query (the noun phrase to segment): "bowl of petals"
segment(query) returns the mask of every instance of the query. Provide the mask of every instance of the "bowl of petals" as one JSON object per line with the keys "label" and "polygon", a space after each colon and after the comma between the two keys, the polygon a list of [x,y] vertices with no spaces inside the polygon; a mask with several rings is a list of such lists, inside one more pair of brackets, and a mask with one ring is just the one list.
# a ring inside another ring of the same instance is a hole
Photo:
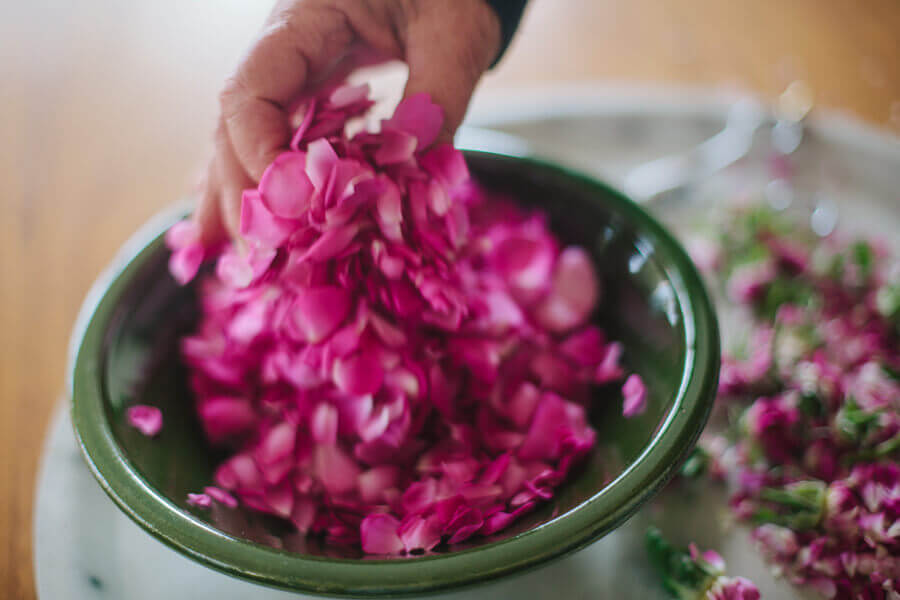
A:
{"label": "bowl of petals", "polygon": [[70,376],[73,422],[82,452],[101,486],[129,517],[172,548],[212,568],[259,583],[307,593],[361,597],[392,597],[450,590],[521,572],[576,550],[617,528],[665,484],[691,450],[708,417],[719,375],[719,338],[714,312],[699,276],[682,248],[662,226],[622,194],[586,176],[537,159],[432,144],[441,125],[441,111],[424,96],[409,97],[376,132],[346,133],[345,124],[370,108],[366,87],[343,87],[303,108],[292,144],[242,198],[241,241],[205,248],[186,213],[162,216],[136,235],[89,296],[76,327]]}

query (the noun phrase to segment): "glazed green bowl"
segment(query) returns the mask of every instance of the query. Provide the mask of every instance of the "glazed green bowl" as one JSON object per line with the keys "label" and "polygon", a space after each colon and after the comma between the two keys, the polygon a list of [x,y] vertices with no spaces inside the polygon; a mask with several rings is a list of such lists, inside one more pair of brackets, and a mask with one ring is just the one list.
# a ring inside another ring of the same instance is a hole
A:
{"label": "glazed green bowl", "polygon": [[[352,550],[328,547],[298,535],[283,523],[238,509],[195,510],[186,504],[186,495],[210,483],[214,468],[223,457],[206,446],[193,410],[193,403],[177,348],[178,337],[190,331],[197,317],[195,289],[178,287],[168,274],[162,232],[184,213],[161,217],[136,236],[87,300],[75,332],[71,373],[72,417],[80,446],[96,478],[115,503],[145,530],[178,551],[214,569],[262,584],[315,594],[369,597],[419,595],[480,583],[537,566],[581,548],[618,527],[673,476],[703,429],[715,395],[719,364],[719,337],[713,309],[695,268],[674,238],[643,210],[616,191],[589,178],[537,160],[482,152],[466,153],[473,176],[488,187],[508,192],[524,204],[546,210],[553,229],[566,243],[582,245],[594,255],[603,297],[595,319],[613,339],[624,341],[626,368],[641,375],[649,390],[649,406],[643,415],[628,420],[621,416],[621,396],[616,388],[598,389],[589,414],[598,432],[596,451],[548,503],[499,534],[423,556],[369,559]],[[125,424],[124,409],[135,403],[159,406],[166,422],[159,437],[148,439]]]}

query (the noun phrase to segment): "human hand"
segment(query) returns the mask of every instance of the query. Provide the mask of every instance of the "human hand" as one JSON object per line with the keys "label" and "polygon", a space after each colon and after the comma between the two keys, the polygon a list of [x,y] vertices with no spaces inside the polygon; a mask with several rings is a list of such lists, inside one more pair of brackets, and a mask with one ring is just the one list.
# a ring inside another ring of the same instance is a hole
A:
{"label": "human hand", "polygon": [[328,81],[341,76],[358,66],[396,59],[404,60],[410,68],[404,96],[426,91],[444,111],[444,124],[439,140],[448,142],[462,120],[474,88],[499,51],[501,33],[497,16],[484,0],[281,0],[276,4],[262,32],[220,94],[221,112],[215,140],[215,155],[208,168],[203,194],[195,215],[204,242],[209,243],[238,234],[242,190],[254,187],[265,169],[279,153],[287,149],[291,135],[289,119],[294,103]]}

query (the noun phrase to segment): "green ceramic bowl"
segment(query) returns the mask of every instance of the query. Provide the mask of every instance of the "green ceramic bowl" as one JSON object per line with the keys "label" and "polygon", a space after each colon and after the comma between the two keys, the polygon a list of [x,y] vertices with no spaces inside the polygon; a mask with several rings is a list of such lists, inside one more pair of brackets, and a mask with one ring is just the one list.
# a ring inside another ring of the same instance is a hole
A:
{"label": "green ceramic bowl", "polygon": [[[473,151],[466,154],[474,176],[487,186],[506,191],[526,204],[547,211],[553,228],[564,241],[581,245],[594,254],[604,293],[596,319],[614,339],[624,341],[626,366],[641,375],[649,388],[649,407],[640,418],[621,418],[621,399],[616,389],[598,389],[591,413],[600,440],[590,460],[562,486],[554,499],[501,534],[427,556],[372,560],[351,551],[325,547],[301,537],[281,523],[239,510],[198,511],[186,505],[186,494],[207,485],[221,456],[207,448],[194,415],[185,372],[178,359],[177,341],[196,319],[195,290],[178,287],[167,273],[167,254],[161,233],[182,214],[161,218],[139,234],[90,296],[75,331],[71,376],[72,418],[82,451],[100,484],[120,508],[147,531],[176,550],[212,568],[263,584],[316,594],[373,597],[415,595],[471,585],[531,568],[583,547],[619,526],[672,477],[704,427],[716,390],[719,361],[719,338],[713,309],[699,277],[683,249],[663,227],[620,193],[587,177],[537,160]],[[125,424],[123,411],[134,402],[160,406],[166,421],[160,437],[148,440]]]}

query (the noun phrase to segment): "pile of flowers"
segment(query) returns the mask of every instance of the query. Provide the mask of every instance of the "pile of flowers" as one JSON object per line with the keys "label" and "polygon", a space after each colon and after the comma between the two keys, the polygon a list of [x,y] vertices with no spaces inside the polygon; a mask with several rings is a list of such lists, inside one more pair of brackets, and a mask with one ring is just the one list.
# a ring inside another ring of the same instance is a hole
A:
{"label": "pile of flowers", "polygon": [[[203,261],[215,261],[215,272],[199,276],[201,318],[195,332],[181,341],[199,416],[210,443],[231,448],[232,455],[216,470],[214,485],[188,499],[194,506],[240,505],[289,520],[299,531],[322,536],[328,544],[357,545],[373,555],[420,552],[499,531],[549,497],[596,441],[585,411],[595,386],[625,379],[619,361],[623,348],[589,323],[600,293],[590,256],[581,248],[561,246],[542,217],[471,183],[462,154],[450,146],[431,147],[442,125],[441,111],[424,94],[405,99],[378,132],[347,133],[346,123],[371,107],[367,87],[342,87],[307,104],[290,147],[264,173],[257,188],[244,191],[240,224],[242,240],[219,248],[203,248],[193,223],[183,222],[169,230],[170,270],[182,284],[194,279]],[[648,391],[634,374],[622,385],[627,415],[642,411]]]}
{"label": "pile of flowers", "polygon": [[802,233],[783,217],[766,209],[750,209],[727,221],[717,245],[705,245],[702,259],[721,279],[726,297],[751,311],[755,322],[743,358],[725,357],[720,380],[719,409],[734,415],[728,435],[707,437],[707,451],[694,455],[691,467],[707,466],[712,475],[728,479],[735,491],[731,503],[737,517],[756,524],[754,536],[764,553],[791,582],[811,586],[827,598],[900,598],[900,423],[900,267],[884,246],[864,241],[848,243],[835,238],[820,240]]}
{"label": "pile of flowers", "polygon": [[730,577],[726,575],[726,564],[718,553],[712,550],[700,552],[695,544],[690,544],[687,550],[676,548],[666,540],[658,529],[650,528],[646,535],[646,545],[650,560],[660,576],[664,587],[672,597],[681,600],[759,600],[760,594],[756,586],[744,577]]}

